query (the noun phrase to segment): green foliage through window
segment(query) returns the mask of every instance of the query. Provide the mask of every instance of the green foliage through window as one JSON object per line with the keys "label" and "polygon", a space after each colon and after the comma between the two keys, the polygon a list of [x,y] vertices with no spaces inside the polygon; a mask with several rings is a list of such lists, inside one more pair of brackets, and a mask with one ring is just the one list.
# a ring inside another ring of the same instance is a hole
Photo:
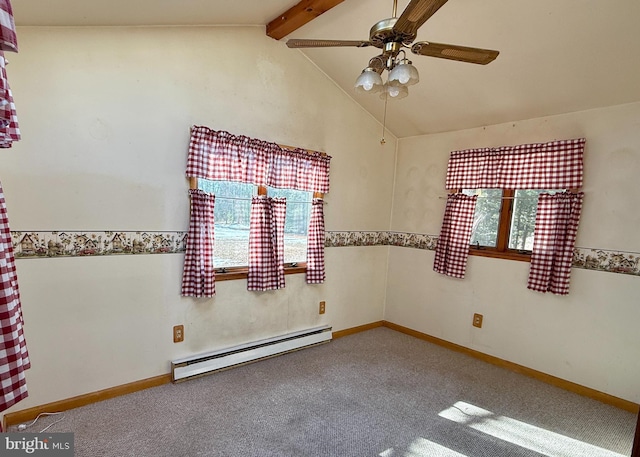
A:
{"label": "green foliage through window", "polygon": [[[211,181],[203,179],[198,179],[198,188],[215,195],[214,220],[215,243],[214,248],[214,264],[215,268],[248,266],[248,256],[251,198],[257,194],[257,186],[252,184],[223,181]],[[307,234],[311,205],[312,193],[289,189],[267,188],[267,194],[272,197],[285,197],[287,201],[285,225],[285,264],[306,262]]]}
{"label": "green foliage through window", "polygon": [[[501,245],[510,250],[521,251],[531,251],[533,247],[533,239],[538,200],[539,194],[562,192],[562,190],[522,190],[508,191],[500,189],[462,189],[463,194],[478,196],[474,217],[471,245],[476,247],[497,248]],[[500,228],[501,220],[509,226],[509,230],[504,232],[508,235],[507,242],[501,243],[499,238],[501,232]],[[502,216],[503,211],[510,213],[508,217]]]}

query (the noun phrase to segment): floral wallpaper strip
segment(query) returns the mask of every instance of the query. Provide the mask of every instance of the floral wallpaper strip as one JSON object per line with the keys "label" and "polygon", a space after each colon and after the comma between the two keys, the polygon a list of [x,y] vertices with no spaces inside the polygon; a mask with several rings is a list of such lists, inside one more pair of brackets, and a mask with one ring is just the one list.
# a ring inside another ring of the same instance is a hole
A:
{"label": "floral wallpaper strip", "polygon": [[[13,231],[11,235],[16,258],[82,257],[87,256],[184,253],[185,249],[187,232],[179,231],[102,231],[96,232],[78,231],[25,232]],[[326,231],[325,236],[325,247],[378,246],[396,246],[427,250],[436,250],[437,235],[386,231]],[[573,267],[592,270],[640,276],[640,253],[578,247],[574,250]]]}
{"label": "floral wallpaper strip", "polygon": [[[434,235],[400,232],[338,231],[326,232],[326,238],[325,247],[332,247],[367,246],[383,245],[407,247],[416,249],[435,250],[438,236]],[[578,247],[574,249],[573,267],[592,270],[640,276],[640,253]]]}
{"label": "floral wallpaper strip", "polygon": [[369,246],[382,245],[409,247],[420,249],[435,250],[435,246],[437,241],[437,236],[424,234],[408,233],[384,231],[380,232],[364,231],[335,231],[326,233],[325,247]]}
{"label": "floral wallpaper strip", "polygon": [[574,251],[572,267],[579,268],[616,273],[635,275],[640,276],[640,253],[613,251],[600,249],[582,248],[577,247]]}
{"label": "floral wallpaper strip", "polygon": [[389,245],[389,232],[369,231],[340,231],[328,232],[325,232],[325,247],[338,247],[361,246]]}
{"label": "floral wallpaper strip", "polygon": [[12,241],[16,258],[35,258],[81,256],[94,256],[128,254],[142,254],[179,253],[185,250],[187,232],[151,232],[107,231],[95,232],[81,231],[26,232],[12,231]]}

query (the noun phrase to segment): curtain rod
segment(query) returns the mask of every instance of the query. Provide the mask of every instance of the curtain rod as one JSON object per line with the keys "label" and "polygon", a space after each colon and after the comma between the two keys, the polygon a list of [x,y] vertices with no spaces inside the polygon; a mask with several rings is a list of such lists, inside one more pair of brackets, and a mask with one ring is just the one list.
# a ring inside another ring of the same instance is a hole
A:
{"label": "curtain rod", "polygon": [[[581,189],[572,188],[570,189],[559,189],[556,191],[554,191],[554,194],[563,192],[575,194],[581,192]],[[531,197],[524,197],[506,196],[502,196],[501,199],[527,198],[533,198]],[[458,191],[450,191],[447,195],[456,194],[463,194],[462,192]],[[478,198],[496,198],[494,197],[482,196],[478,196]],[[442,199],[446,199],[446,196],[439,196],[438,198]],[[541,190],[539,189],[524,189],[527,190]],[[521,189],[515,189],[518,190],[523,190]]]}
{"label": "curtain rod", "polygon": [[306,153],[313,154],[317,153],[323,156],[327,156],[328,155],[324,152],[311,150],[306,148],[296,147],[277,143],[278,146],[284,149],[291,150],[302,150],[306,152]]}
{"label": "curtain rod", "polygon": [[[306,148],[292,146],[278,143],[274,143],[281,148],[289,150],[301,150],[305,151],[310,154],[318,153],[319,154],[326,157],[327,153],[320,151],[311,150]],[[189,131],[190,135],[191,135],[195,126],[196,125],[192,125],[189,127]],[[262,140],[260,141],[264,141],[266,140]]]}
{"label": "curtain rod", "polygon": [[[216,194],[211,194],[209,195],[214,195],[218,201],[219,200],[230,200],[247,201],[251,201],[253,197],[252,198],[242,197],[231,197],[215,196],[215,195]],[[313,202],[311,201],[297,201],[293,200],[291,201],[287,200],[287,203],[299,203],[310,204]],[[329,203],[323,200],[324,205]],[[281,197],[273,197],[276,198],[283,198]]]}
{"label": "curtain rod", "polygon": [[[216,196],[216,199],[225,200],[230,200],[247,201],[251,201],[253,197],[252,198],[240,197],[229,197],[219,196],[221,197]],[[287,200],[287,203],[312,203],[312,201],[291,201]],[[274,198],[283,198],[281,197],[271,197]]]}
{"label": "curtain rod", "polygon": [[[503,200],[518,199],[537,199],[537,196],[526,197],[522,196],[519,197],[511,196],[493,197],[487,196],[475,196],[479,199],[499,199]],[[440,196],[437,198],[442,199],[446,199],[449,197],[444,196]],[[449,195],[453,195],[457,193],[451,193],[453,194],[449,194]],[[468,194],[464,194],[460,193],[462,195],[466,195]],[[576,193],[574,192],[568,192],[571,193]],[[467,195],[470,196],[474,196],[472,195]],[[555,192],[558,193],[560,192]],[[555,194],[550,194],[553,195]]]}

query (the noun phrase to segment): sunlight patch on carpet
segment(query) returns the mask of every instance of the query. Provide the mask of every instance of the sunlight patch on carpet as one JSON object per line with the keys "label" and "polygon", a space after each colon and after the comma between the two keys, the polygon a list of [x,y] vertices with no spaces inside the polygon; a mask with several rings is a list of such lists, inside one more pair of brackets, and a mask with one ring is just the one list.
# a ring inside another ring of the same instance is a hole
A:
{"label": "sunlight patch on carpet", "polygon": [[439,416],[474,429],[497,438],[530,450],[546,455],[556,457],[624,457],[623,455],[547,430],[504,416],[497,415],[491,412],[462,401],[456,403],[451,407],[439,413]]}
{"label": "sunlight patch on carpet", "polygon": [[465,455],[457,452],[438,444],[423,438],[418,438],[412,442],[407,450],[400,453],[395,452],[393,448],[388,449],[379,454],[380,457],[468,457]]}

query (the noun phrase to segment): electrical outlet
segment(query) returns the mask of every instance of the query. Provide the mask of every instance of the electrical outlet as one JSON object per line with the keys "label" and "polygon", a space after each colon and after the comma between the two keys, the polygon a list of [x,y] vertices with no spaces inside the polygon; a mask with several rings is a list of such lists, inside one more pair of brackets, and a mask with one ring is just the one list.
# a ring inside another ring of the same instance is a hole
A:
{"label": "electrical outlet", "polygon": [[482,327],[483,319],[483,315],[481,314],[475,313],[473,317],[473,326],[480,328]]}
{"label": "electrical outlet", "polygon": [[174,343],[178,343],[184,341],[184,326],[182,325],[178,325],[173,327],[173,341]]}
{"label": "electrical outlet", "polygon": [[319,304],[319,314],[325,314],[325,301],[321,301]]}

